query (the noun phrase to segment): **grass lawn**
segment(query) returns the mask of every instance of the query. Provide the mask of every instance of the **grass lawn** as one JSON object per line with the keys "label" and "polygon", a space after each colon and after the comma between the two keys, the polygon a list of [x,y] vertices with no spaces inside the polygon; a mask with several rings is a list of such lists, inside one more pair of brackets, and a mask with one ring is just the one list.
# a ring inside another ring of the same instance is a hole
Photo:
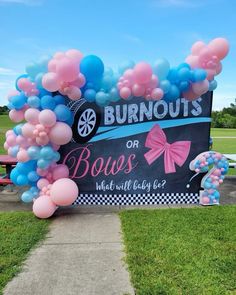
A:
{"label": "grass lawn", "polygon": [[216,128],[212,128],[211,131],[211,136],[214,137],[227,137],[225,136],[232,137],[236,137],[236,129],[232,129]]}
{"label": "grass lawn", "polygon": [[26,212],[11,212],[9,213],[0,213],[0,294],[2,294],[3,288],[12,277],[18,273],[21,265],[30,249],[38,242],[44,238],[48,230],[49,220],[40,220],[36,218],[32,213]]}
{"label": "grass lawn", "polygon": [[184,294],[189,295],[210,294],[214,295],[223,294],[236,294],[236,206],[225,206],[221,207],[180,209],[146,210],[123,211],[120,215],[126,250],[126,257],[133,285],[137,295],[155,295],[160,294],[165,295]]}

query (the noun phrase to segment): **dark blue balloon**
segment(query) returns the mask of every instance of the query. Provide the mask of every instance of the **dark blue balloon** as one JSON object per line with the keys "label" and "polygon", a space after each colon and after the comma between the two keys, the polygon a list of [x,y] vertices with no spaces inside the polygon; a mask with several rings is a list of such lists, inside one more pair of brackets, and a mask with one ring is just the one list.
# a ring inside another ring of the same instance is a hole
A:
{"label": "dark blue balloon", "polygon": [[40,97],[40,98],[46,95],[51,95],[51,92],[47,91],[47,90],[42,88],[42,90],[41,88],[38,96]]}
{"label": "dark blue balloon", "polygon": [[28,184],[28,179],[26,175],[22,174],[20,174],[17,178],[17,183],[19,186],[23,186]]}
{"label": "dark blue balloon", "polygon": [[66,121],[64,122],[66,123],[70,126],[72,126],[74,122],[74,117],[72,113],[71,114],[70,118]]}
{"label": "dark blue balloon", "polygon": [[202,69],[194,69],[192,73],[192,81],[195,82],[199,82],[205,80],[207,76],[207,74],[206,70]]}
{"label": "dark blue balloon", "polygon": [[70,109],[66,106],[62,104],[60,104],[55,107],[54,112],[56,116],[58,121],[64,121],[62,122],[66,121],[70,118],[71,114],[71,113]]}
{"label": "dark blue balloon", "polygon": [[81,73],[85,76],[86,80],[87,81],[91,81],[91,82],[100,80],[102,77],[104,70],[104,65],[101,59],[98,57],[94,55],[88,55],[83,58],[80,63],[80,69]]}
{"label": "dark blue balloon", "polygon": [[56,95],[53,97],[57,105],[59,104],[63,104],[64,106],[65,102],[65,97],[61,95]]}
{"label": "dark blue balloon", "polygon": [[189,69],[185,67],[184,67],[178,70],[178,76],[179,80],[184,81],[188,81],[191,77],[191,73]]}
{"label": "dark blue balloon", "polygon": [[41,105],[42,109],[47,109],[54,110],[55,106],[56,108],[56,103],[53,97],[49,95],[46,95],[42,97],[41,100]]}
{"label": "dark blue balloon", "polygon": [[179,90],[182,91],[187,91],[189,89],[190,85],[191,84],[187,81],[184,81],[180,82],[179,86]]}
{"label": "dark blue balloon", "polygon": [[25,103],[27,102],[27,98],[22,91],[19,95],[13,96],[10,98],[10,101],[13,106],[16,110],[19,110],[24,107]]}

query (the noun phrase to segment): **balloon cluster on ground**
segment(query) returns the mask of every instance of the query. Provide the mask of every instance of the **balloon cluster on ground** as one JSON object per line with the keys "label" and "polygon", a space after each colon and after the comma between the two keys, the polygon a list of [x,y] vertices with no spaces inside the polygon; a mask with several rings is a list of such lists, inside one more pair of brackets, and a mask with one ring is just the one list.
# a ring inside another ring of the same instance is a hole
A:
{"label": "balloon cluster on ground", "polygon": [[[192,100],[217,87],[217,83],[214,78],[222,69],[221,60],[227,55],[229,48],[228,41],[222,38],[216,38],[207,45],[202,42],[196,42],[191,49],[191,54],[187,57],[185,62],[173,68],[166,59],[158,59],[152,64],[145,62],[135,63],[131,61],[125,62],[120,65],[117,71],[104,67],[104,63],[98,56],[92,55],[83,56],[81,52],[75,49],[71,49],[64,52],[57,52],[51,57],[44,57],[39,60],[26,66],[26,73],[16,78],[15,89],[9,93],[8,98],[9,118],[18,124],[6,133],[6,141],[4,146],[10,156],[17,158],[18,165],[12,170],[11,179],[16,185],[31,186],[31,188],[22,194],[22,201],[27,202],[34,201],[33,210],[35,215],[41,218],[46,218],[52,215],[58,206],[62,206],[70,204],[75,200],[78,194],[78,189],[74,182],[68,178],[69,174],[68,169],[65,165],[57,164],[60,159],[59,147],[69,143],[72,137],[73,114],[67,106],[69,100],[75,101],[82,98],[91,103],[95,103],[102,108],[121,99],[128,100],[143,97],[148,100],[160,100],[173,101],[181,97]],[[63,195],[59,188],[63,188]]]}
{"label": "balloon cluster on ground", "polygon": [[205,205],[219,204],[220,194],[218,190],[219,185],[223,183],[224,178],[228,171],[229,167],[228,161],[225,156],[219,153],[212,151],[202,153],[193,160],[190,164],[190,169],[195,171],[197,173],[204,173],[208,172],[210,166],[214,166],[207,175],[203,177],[201,185],[204,189],[201,194],[200,200],[200,204]]}

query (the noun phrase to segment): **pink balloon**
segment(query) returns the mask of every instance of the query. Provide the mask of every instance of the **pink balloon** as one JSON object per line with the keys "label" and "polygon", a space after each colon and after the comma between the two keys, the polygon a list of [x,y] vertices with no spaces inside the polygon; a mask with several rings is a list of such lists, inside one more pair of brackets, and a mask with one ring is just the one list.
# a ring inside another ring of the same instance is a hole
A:
{"label": "pink balloon", "polygon": [[157,87],[159,83],[157,76],[153,74],[151,78],[151,80],[148,85],[148,87],[153,88],[157,88]]}
{"label": "pink balloon", "polygon": [[131,92],[130,88],[126,87],[122,87],[120,90],[120,94],[121,98],[126,99],[127,99],[131,96]]}
{"label": "pink balloon", "polygon": [[9,146],[6,141],[4,144],[4,149],[7,150],[9,149]]}
{"label": "pink balloon", "polygon": [[207,70],[207,78],[209,81],[213,80],[216,73],[216,71],[211,69],[207,69],[206,72]]}
{"label": "pink balloon", "polygon": [[189,56],[185,59],[186,63],[188,63],[191,67],[192,69],[197,68],[199,68],[200,67],[199,58],[200,57],[196,56],[191,55]]}
{"label": "pink balloon", "polygon": [[45,178],[40,178],[42,179],[39,179],[37,183],[37,187],[41,190],[42,188],[48,186],[49,185],[49,181]]}
{"label": "pink balloon", "polygon": [[72,131],[70,127],[66,124],[62,122],[57,122],[52,128],[50,131],[49,136],[50,140],[53,144],[62,145],[66,144],[67,143],[71,140],[72,136]]}
{"label": "pink balloon", "polygon": [[222,69],[222,65],[221,62],[219,62],[216,67],[215,72],[216,70],[216,74],[217,76],[220,72],[221,73]]}
{"label": "pink balloon", "polygon": [[[70,205],[75,201],[78,196],[79,192],[78,188],[75,182],[70,179],[66,178],[62,178],[60,179],[55,181],[52,185],[50,193],[52,201],[57,205],[60,206],[66,206]],[[66,187],[66,191],[65,189]]]}
{"label": "pink balloon", "polygon": [[23,136],[27,137],[28,138],[33,138],[34,136],[33,131],[34,133],[35,127],[36,126],[29,123],[25,123],[22,128],[22,132]]}
{"label": "pink balloon", "polygon": [[215,55],[221,60],[222,59],[228,54],[229,49],[229,45],[228,41],[224,38],[215,38],[217,39],[213,39],[208,45],[208,47],[213,53]]}
{"label": "pink balloon", "polygon": [[17,153],[17,160],[20,162],[25,162],[29,161],[29,157],[27,151],[23,149],[21,150]]}
{"label": "pink balloon", "polygon": [[124,73],[123,75],[124,79],[125,80],[129,80],[132,84],[134,81],[134,70],[132,69],[127,69]]}
{"label": "pink balloon", "polygon": [[207,92],[209,88],[209,81],[206,79],[200,82],[194,83],[192,84],[192,88],[193,92],[197,94],[197,95],[201,95]]}
{"label": "pink balloon", "polygon": [[137,97],[142,96],[145,94],[145,86],[141,84],[134,84],[132,88],[132,94]]}
{"label": "pink balloon", "polygon": [[151,94],[151,98],[155,100],[161,100],[159,99],[163,98],[164,94],[163,90],[159,88],[156,88],[152,90]]}
{"label": "pink balloon", "polygon": [[195,55],[199,55],[199,54],[202,49],[206,47],[206,44],[205,43],[201,41],[198,41],[194,43],[191,49],[192,54]]}
{"label": "pink balloon", "polygon": [[54,112],[50,110],[47,109],[42,111],[39,114],[39,121],[43,126],[47,127],[51,127],[55,125],[56,123],[56,116]]}
{"label": "pink balloon", "polygon": [[39,218],[44,218],[42,219],[48,218],[53,215],[57,208],[58,207],[54,204],[49,196],[42,195],[35,200],[33,204],[33,211],[36,217],[37,216]]}
{"label": "pink balloon", "polygon": [[42,82],[43,87],[47,90],[53,92],[58,90],[60,86],[59,78],[57,74],[53,72],[48,72],[50,73],[46,73],[43,77]]}
{"label": "pink balloon", "polygon": [[14,135],[15,137],[15,134],[13,130],[7,130],[6,133],[6,137],[11,136],[9,135]]}
{"label": "pink balloon", "polygon": [[17,84],[18,88],[22,90],[23,91],[27,91],[32,88],[32,83],[26,78],[20,78],[17,82]]}
{"label": "pink balloon", "polygon": [[14,135],[9,135],[8,137],[7,135],[6,142],[10,148],[11,145],[12,146],[16,145],[16,136]]}
{"label": "pink balloon", "polygon": [[43,176],[43,177],[47,175],[48,171],[46,168],[45,170],[43,169],[37,168],[37,171],[38,175]]}
{"label": "pink balloon", "polygon": [[27,139],[21,135],[18,135],[16,138],[16,142],[19,146],[20,145],[26,141]]}
{"label": "pink balloon", "polygon": [[57,180],[61,178],[68,178],[69,176],[69,170],[67,166],[63,164],[59,164],[61,165],[58,165],[53,169],[52,176],[54,180]]}
{"label": "pink balloon", "polygon": [[197,94],[193,92],[192,87],[191,89],[191,86],[189,90],[182,93],[183,97],[188,100],[190,101],[194,100],[200,96],[198,95]]}
{"label": "pink balloon", "polygon": [[78,87],[74,86],[73,87],[72,85],[68,87],[68,91],[67,93],[68,97],[72,100],[77,100],[81,98],[81,91]]}
{"label": "pink balloon", "polygon": [[48,136],[44,136],[46,137],[37,137],[36,139],[36,143],[39,145],[47,145],[49,142],[50,141]]}
{"label": "pink balloon", "polygon": [[65,55],[73,59],[78,63],[80,62],[83,57],[83,54],[79,51],[75,49],[71,49],[65,52],[67,53],[64,54],[67,54]]}
{"label": "pink balloon", "polygon": [[24,112],[22,110],[18,110],[18,111],[13,109],[13,111],[12,109],[9,113],[9,116],[12,121],[17,123],[23,120],[24,120]]}
{"label": "pink balloon", "polygon": [[77,63],[73,60],[69,58],[63,58],[58,61],[57,68],[56,67],[57,73],[61,81],[71,82],[77,79],[79,72],[79,68]]}
{"label": "pink balloon", "polygon": [[53,57],[54,59],[58,59],[59,60],[63,58],[65,58],[65,56],[64,52],[56,52]]}
{"label": "pink balloon", "polygon": [[151,80],[152,74],[152,68],[149,64],[144,62],[139,62],[141,63],[136,64],[134,68],[134,77],[137,83],[139,84],[143,84],[147,83]]}
{"label": "pink balloon", "polygon": [[25,116],[25,120],[34,125],[38,124],[39,122],[39,117],[40,111],[36,109],[32,108],[28,108],[30,109],[26,110],[25,114],[24,118]]}
{"label": "pink balloon", "polygon": [[53,59],[49,61],[48,66],[48,71],[51,72],[55,72],[56,74],[57,60],[55,59]]}

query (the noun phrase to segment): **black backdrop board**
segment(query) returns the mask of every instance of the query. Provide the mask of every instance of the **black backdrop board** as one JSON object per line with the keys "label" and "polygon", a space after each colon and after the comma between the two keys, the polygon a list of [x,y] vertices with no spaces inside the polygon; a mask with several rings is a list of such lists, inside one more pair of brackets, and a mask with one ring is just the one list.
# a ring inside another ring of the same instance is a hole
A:
{"label": "black backdrop board", "polygon": [[77,102],[70,102],[69,106],[75,115],[75,121],[73,127],[73,141],[60,149],[61,157],[61,162],[66,164],[70,171],[70,176],[78,185],[80,192],[75,204],[122,205],[155,204],[184,203],[197,203],[199,199],[200,182],[204,175],[199,175],[189,182],[194,173],[189,168],[189,164],[199,153],[209,150],[209,141],[212,98],[211,92],[192,102],[180,99],[174,102],[156,101],[148,101],[136,98],[129,101],[119,101],[105,107],[99,107],[82,99]]}

